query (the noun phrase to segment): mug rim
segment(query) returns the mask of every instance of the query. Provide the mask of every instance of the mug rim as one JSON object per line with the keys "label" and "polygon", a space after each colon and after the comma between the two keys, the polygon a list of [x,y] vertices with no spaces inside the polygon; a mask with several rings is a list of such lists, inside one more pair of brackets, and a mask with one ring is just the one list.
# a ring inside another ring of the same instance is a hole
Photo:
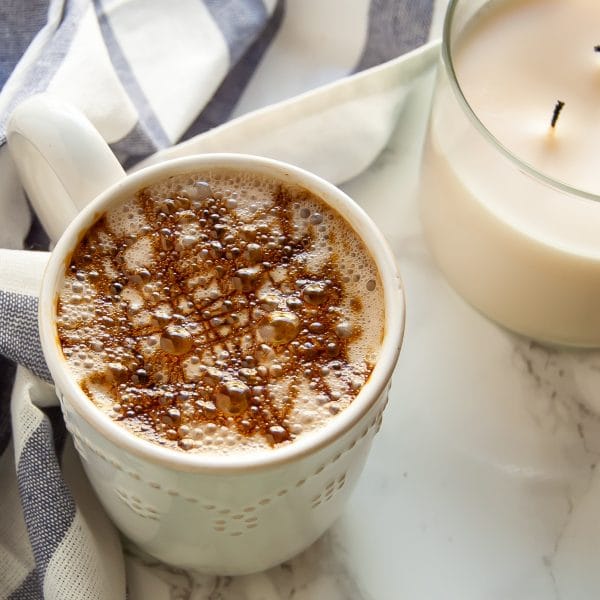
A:
{"label": "mug rim", "polygon": [[[180,471],[227,473],[257,470],[288,463],[315,452],[337,440],[359,422],[385,391],[397,362],[403,340],[405,320],[405,298],[403,284],[393,255],[383,235],[366,212],[343,191],[320,177],[299,167],[276,160],[252,155],[229,153],[211,153],[171,159],[129,174],[100,194],[81,211],[62,234],[51,254],[42,281],[38,314],[42,349],[62,404],[66,401],[61,396],[68,397],[70,405],[97,433],[118,447],[150,462]],[[359,236],[376,263],[384,293],[384,332],[378,359],[369,378],[351,404],[323,426],[304,434],[290,444],[272,449],[225,454],[189,452],[162,446],[138,436],[112,419],[87,396],[72,375],[62,352],[55,320],[59,286],[63,281],[66,264],[82,237],[112,203],[170,175],[177,175],[209,168],[230,168],[263,173],[301,185],[318,196],[341,215]]]}

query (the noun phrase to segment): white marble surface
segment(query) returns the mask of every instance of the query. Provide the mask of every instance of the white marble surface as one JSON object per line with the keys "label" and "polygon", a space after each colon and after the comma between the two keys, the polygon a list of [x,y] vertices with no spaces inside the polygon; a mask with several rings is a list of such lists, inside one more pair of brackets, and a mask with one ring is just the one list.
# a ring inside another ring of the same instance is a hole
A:
{"label": "white marble surface", "polygon": [[237,578],[200,576],[172,569],[128,551],[128,577],[131,600],[280,600],[343,600],[449,599],[574,600],[596,598],[600,592],[600,521],[595,513],[600,502],[600,478],[595,469],[600,453],[600,352],[569,352],[545,348],[504,331],[478,314],[449,288],[428,253],[421,232],[416,195],[419,141],[424,125],[428,91],[423,89],[382,155],[365,174],[344,187],[368,211],[386,234],[400,262],[407,292],[408,314],[405,342],[383,424],[362,477],[342,518],[319,542],[298,557],[268,572]]}

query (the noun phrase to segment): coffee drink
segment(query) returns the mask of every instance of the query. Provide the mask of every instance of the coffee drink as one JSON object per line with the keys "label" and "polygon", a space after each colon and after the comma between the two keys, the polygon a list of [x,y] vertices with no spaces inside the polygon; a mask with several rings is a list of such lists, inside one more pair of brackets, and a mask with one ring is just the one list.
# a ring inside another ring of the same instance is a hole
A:
{"label": "coffee drink", "polygon": [[64,357],[79,385],[95,405],[134,434],[153,443],[189,452],[228,453],[273,449],[325,425],[351,403],[366,382],[376,362],[384,331],[383,289],[373,258],[345,218],[308,190],[270,176],[224,169],[211,170],[169,177],[126,198],[103,214],[81,239],[67,264],[57,304],[57,326]]}

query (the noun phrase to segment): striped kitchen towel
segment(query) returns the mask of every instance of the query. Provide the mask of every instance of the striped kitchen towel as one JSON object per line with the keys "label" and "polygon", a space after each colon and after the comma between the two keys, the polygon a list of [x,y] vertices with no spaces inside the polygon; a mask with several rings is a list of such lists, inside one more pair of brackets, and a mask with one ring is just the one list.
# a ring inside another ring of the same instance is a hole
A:
{"label": "striped kitchen towel", "polygon": [[232,151],[259,154],[293,162],[340,184],[366,169],[384,147],[417,80],[432,70],[436,54],[434,44],[397,58],[427,42],[433,15],[441,10],[428,0],[110,0],[4,0],[0,9],[0,362],[0,598],[28,599],[123,598],[126,594],[126,577],[120,540],[91,492],[63,424],[39,344],[36,295],[50,242],[36,216],[31,214],[5,145],[5,127],[9,114],[24,98],[46,90],[76,105],[90,118],[126,168],[195,152]]}

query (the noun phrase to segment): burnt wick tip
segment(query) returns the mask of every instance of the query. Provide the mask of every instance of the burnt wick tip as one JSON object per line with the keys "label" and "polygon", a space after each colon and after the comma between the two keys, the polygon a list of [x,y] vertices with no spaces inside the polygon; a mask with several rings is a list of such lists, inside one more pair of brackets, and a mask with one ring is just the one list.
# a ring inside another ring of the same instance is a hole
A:
{"label": "burnt wick tip", "polygon": [[594,47],[594,51],[596,52],[600,52],[600,45],[595,45]]}
{"label": "burnt wick tip", "polygon": [[552,117],[551,122],[551,128],[555,128],[557,122],[560,114],[565,104],[563,101],[558,100],[554,108]]}

